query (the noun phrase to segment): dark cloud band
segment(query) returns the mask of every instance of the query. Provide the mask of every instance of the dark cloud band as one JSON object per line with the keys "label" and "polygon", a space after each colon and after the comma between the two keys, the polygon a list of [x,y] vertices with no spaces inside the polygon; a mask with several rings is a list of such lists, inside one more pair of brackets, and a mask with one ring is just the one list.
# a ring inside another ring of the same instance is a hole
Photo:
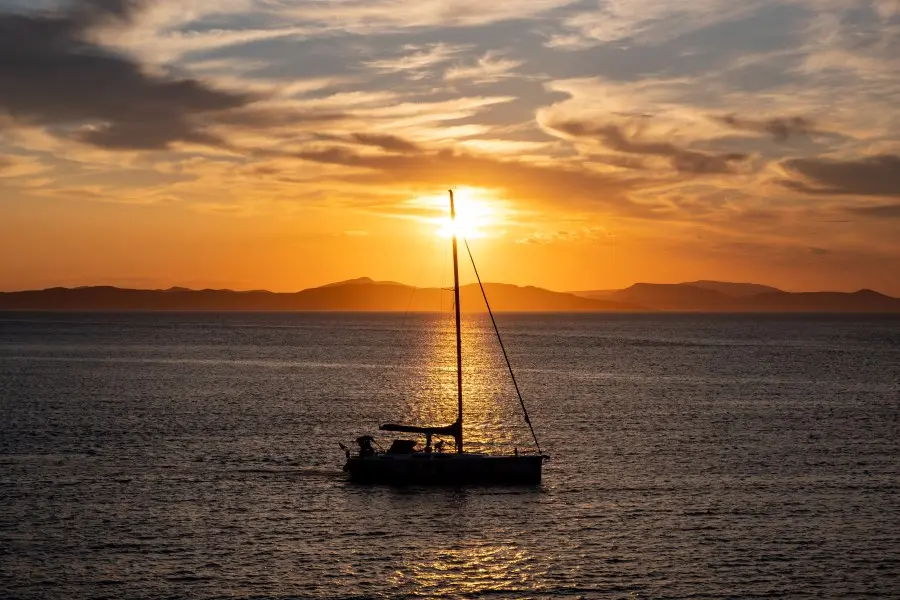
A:
{"label": "dark cloud band", "polygon": [[735,164],[746,160],[748,155],[740,153],[714,154],[683,148],[668,142],[642,140],[628,135],[622,127],[614,124],[592,122],[572,119],[545,123],[548,128],[569,137],[595,140],[610,150],[627,154],[653,156],[668,158],[672,168],[680,173],[691,174],[721,174],[735,172]]}
{"label": "dark cloud band", "polygon": [[713,117],[714,120],[736,130],[766,134],[778,141],[786,141],[793,137],[807,136],[816,132],[815,124],[809,119],[801,116],[783,117],[776,117],[762,120],[739,117],[733,114],[732,115],[718,116]]}
{"label": "dark cloud band", "polygon": [[878,155],[855,160],[843,161],[819,158],[798,158],[785,161],[783,165],[787,172],[803,179],[784,181],[784,185],[790,188],[808,193],[839,195],[860,195],[900,197],[900,155]]}
{"label": "dark cloud band", "polygon": [[196,79],[149,74],[134,61],[91,42],[88,35],[97,25],[126,24],[142,5],[136,0],[80,0],[66,10],[31,14],[0,14],[0,109],[19,122],[87,127],[77,135],[82,141],[109,148],[161,149],[177,141],[216,143],[217,139],[203,132],[202,117],[207,114],[243,106],[252,101],[249,96],[213,88]]}

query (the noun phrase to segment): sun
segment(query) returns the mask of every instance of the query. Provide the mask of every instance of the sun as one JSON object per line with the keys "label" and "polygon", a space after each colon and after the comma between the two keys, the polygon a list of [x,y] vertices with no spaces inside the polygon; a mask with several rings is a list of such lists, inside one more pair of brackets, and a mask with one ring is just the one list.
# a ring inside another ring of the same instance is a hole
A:
{"label": "sun", "polygon": [[467,188],[461,187],[454,190],[456,217],[454,222],[449,215],[449,196],[444,196],[438,206],[445,215],[434,220],[438,226],[437,234],[443,237],[450,237],[454,235],[461,238],[475,238],[487,236],[490,228],[497,225],[499,220],[496,209],[489,192],[476,188]]}
{"label": "sun", "polygon": [[416,196],[406,202],[409,212],[407,216],[424,224],[440,237],[476,238],[491,237],[505,233],[499,229],[507,224],[509,216],[512,212],[509,202],[501,197],[492,189],[460,186],[453,189],[455,202],[456,220],[451,222],[449,196],[446,190],[438,193]]}

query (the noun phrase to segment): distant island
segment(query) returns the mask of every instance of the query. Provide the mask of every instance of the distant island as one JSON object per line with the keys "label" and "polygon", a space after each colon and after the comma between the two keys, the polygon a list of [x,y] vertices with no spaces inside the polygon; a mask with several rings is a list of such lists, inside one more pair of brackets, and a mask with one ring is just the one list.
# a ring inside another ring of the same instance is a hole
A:
{"label": "distant island", "polygon": [[[318,311],[431,312],[451,309],[452,291],[438,288],[418,288],[395,282],[380,282],[364,277],[334,283],[293,293],[276,293],[263,290],[245,291],[174,288],[163,290],[141,290],[104,286],[65,288],[0,293],[0,310],[85,311]],[[639,283],[625,289],[566,292],[556,292],[536,287],[494,283],[484,285],[493,310],[501,312],[608,312],[671,311],[696,312],[816,312],[900,313],[900,300],[871,290],[852,292],[813,292],[793,293],[758,284],[709,281],[697,281],[675,284]],[[485,311],[485,303],[476,284],[461,286],[461,307],[465,312]]]}
{"label": "distant island", "polygon": [[891,297],[872,290],[865,289],[850,293],[842,292],[787,292],[773,287],[752,283],[737,283],[702,280],[676,284],[662,284],[638,283],[621,290],[584,291],[572,293],[581,297],[635,304],[655,311],[726,312],[835,312],[878,313],[900,312],[900,299]]}

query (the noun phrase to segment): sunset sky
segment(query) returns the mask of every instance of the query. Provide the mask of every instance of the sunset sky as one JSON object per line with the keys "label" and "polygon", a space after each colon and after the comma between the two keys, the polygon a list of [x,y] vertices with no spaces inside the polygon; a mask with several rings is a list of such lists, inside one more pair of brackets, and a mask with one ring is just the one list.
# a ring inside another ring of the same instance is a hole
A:
{"label": "sunset sky", "polygon": [[564,290],[607,289],[639,282],[674,282],[701,279],[762,282],[792,291],[871,288],[900,297],[900,0],[525,0],[494,2],[479,0],[0,0],[0,290],[103,284],[145,288],[180,286],[290,291],[360,276],[431,286],[446,282],[446,189],[456,188],[484,279]]}

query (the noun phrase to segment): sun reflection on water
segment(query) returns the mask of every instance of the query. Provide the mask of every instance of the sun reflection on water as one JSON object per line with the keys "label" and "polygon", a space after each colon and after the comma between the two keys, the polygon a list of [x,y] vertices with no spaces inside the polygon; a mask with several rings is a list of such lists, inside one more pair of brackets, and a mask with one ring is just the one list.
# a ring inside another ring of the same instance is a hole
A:
{"label": "sun reflection on water", "polygon": [[511,544],[472,543],[461,547],[439,548],[427,557],[409,556],[402,568],[391,572],[389,584],[393,587],[403,589],[415,589],[417,593],[427,597],[454,595],[472,596],[490,592],[528,592],[533,579],[534,560],[528,551]]}
{"label": "sun reflection on water", "polygon": [[[475,452],[512,453],[515,448],[530,448],[523,418],[518,406],[510,380],[493,332],[485,315],[465,315],[462,322],[464,421],[464,442],[466,451]],[[404,423],[427,425],[447,425],[455,421],[457,412],[456,350],[453,318],[451,313],[433,321],[421,349],[422,362],[414,384],[414,392],[407,400],[402,418]]]}

